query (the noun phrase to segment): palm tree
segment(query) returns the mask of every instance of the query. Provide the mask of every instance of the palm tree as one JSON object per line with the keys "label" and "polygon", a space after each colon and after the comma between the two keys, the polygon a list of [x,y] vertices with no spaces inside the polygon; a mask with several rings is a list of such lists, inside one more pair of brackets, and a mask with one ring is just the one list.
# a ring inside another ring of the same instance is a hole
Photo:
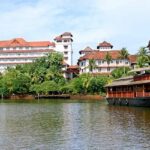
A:
{"label": "palm tree", "polygon": [[124,65],[124,76],[125,74],[125,60],[128,59],[129,54],[127,49],[126,48],[122,48],[120,52],[119,53],[119,58],[122,59],[123,59]]}
{"label": "palm tree", "polygon": [[97,66],[94,59],[89,59],[89,63],[88,67],[90,72],[93,73],[93,71]]}
{"label": "palm tree", "polygon": [[109,65],[112,60],[112,56],[108,53],[110,52],[107,52],[104,59],[107,63],[109,69]]}
{"label": "palm tree", "polygon": [[148,54],[147,49],[146,51],[145,47],[141,47],[138,52],[138,56],[137,65],[139,67],[143,67],[148,65],[150,60],[150,56]]}

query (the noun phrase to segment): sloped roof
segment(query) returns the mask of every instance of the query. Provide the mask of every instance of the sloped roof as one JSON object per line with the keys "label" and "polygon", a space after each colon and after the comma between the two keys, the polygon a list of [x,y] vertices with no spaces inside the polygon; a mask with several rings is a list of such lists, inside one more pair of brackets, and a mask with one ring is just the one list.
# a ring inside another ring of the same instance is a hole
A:
{"label": "sloped roof", "polygon": [[142,68],[136,68],[130,71],[131,72],[136,72],[149,71],[150,69],[150,67],[146,67]]}
{"label": "sloped roof", "polygon": [[92,52],[94,50],[88,46],[84,49],[79,51],[80,55],[82,52]]}
{"label": "sloped roof", "polygon": [[79,69],[79,66],[77,65],[72,65],[67,68],[69,69]]}
{"label": "sloped roof", "polygon": [[88,59],[102,60],[106,58],[105,57],[107,53],[107,52],[111,55],[112,59],[118,59],[118,58],[120,54],[119,55],[120,50],[115,50],[111,51],[94,51],[85,55],[84,56],[79,58],[79,62],[80,61]]}
{"label": "sloped roof", "polygon": [[[65,39],[71,39],[73,41],[71,37],[73,37],[73,35],[69,32],[64,32],[64,33],[60,35],[55,37],[54,40],[57,41],[61,41]],[[67,37],[67,38],[63,36],[70,36],[70,38]]]}
{"label": "sloped roof", "polygon": [[129,59],[131,63],[137,63],[137,55],[129,55]]}
{"label": "sloped roof", "polygon": [[113,48],[113,45],[112,44],[105,41],[103,41],[103,42],[98,44],[97,48],[104,47],[109,47]]}
{"label": "sloped roof", "polygon": [[50,46],[54,47],[56,45],[52,42],[48,41],[38,41],[28,42],[22,38],[15,38],[11,40],[1,41],[0,42],[0,47],[14,47],[19,46],[24,47],[28,46],[26,47],[45,47]]}
{"label": "sloped roof", "polygon": [[65,33],[61,34],[61,36],[72,36],[70,37],[74,36],[69,32],[63,32]]}
{"label": "sloped roof", "polygon": [[105,87],[109,87],[120,86],[125,86],[134,85],[145,84],[150,83],[150,80],[137,81],[133,81],[133,79],[128,79],[130,80],[118,81],[114,81],[111,83],[106,85]]}

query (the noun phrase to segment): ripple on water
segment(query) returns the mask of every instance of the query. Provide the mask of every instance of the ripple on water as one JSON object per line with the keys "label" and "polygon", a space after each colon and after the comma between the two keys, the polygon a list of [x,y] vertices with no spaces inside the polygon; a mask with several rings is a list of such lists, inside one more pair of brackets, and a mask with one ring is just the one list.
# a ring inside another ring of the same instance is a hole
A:
{"label": "ripple on water", "polygon": [[48,149],[53,150],[97,150],[112,150],[133,149],[137,150],[150,149],[149,145],[150,137],[150,108],[127,107],[115,106],[111,106],[107,105],[105,101],[102,102],[98,101],[93,102],[89,101],[48,101],[36,102],[24,103],[26,102],[19,103],[15,102],[7,103],[0,103],[0,149],[7,150],[13,150],[28,149],[33,150],[37,149],[44,150]]}

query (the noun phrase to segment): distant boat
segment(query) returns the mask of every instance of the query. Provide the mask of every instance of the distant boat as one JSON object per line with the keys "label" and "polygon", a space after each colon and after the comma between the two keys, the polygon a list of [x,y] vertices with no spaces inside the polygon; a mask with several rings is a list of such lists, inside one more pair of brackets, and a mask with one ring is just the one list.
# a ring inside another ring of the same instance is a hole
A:
{"label": "distant boat", "polygon": [[135,75],[122,78],[115,80],[111,83],[105,86],[107,91],[107,95],[106,98],[109,104],[114,105],[122,105],[133,106],[137,106],[150,107],[150,67],[145,67],[147,68],[141,68],[135,69],[129,72],[134,72],[137,74]]}

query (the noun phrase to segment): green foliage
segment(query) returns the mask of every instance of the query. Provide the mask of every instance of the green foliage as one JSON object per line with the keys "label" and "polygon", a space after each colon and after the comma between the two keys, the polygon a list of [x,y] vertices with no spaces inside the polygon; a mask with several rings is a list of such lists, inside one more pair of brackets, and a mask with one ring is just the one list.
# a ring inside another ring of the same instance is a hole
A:
{"label": "green foliage", "polygon": [[92,71],[97,67],[94,59],[89,59],[89,63],[88,67],[90,72],[94,72]]}
{"label": "green foliage", "polygon": [[108,51],[105,56],[105,59],[108,65],[109,65],[112,59],[111,55],[110,55]]}
{"label": "green foliage", "polygon": [[124,76],[128,75],[128,73],[131,69],[128,67],[121,67],[114,69],[111,73],[112,77],[116,79]]}
{"label": "green foliage", "polygon": [[60,86],[64,84],[66,82],[62,74],[62,70],[61,72],[63,58],[62,54],[54,52],[53,52],[44,57],[37,59],[32,63],[31,64],[19,65],[18,65],[14,68],[12,68],[8,67],[5,73],[1,76],[0,77],[0,94],[4,94],[3,95],[15,93],[16,94],[23,94],[31,92],[32,93],[41,93],[45,94],[49,93],[47,92],[58,91]]}
{"label": "green foliage", "polygon": [[120,52],[119,53],[119,58],[122,59],[128,59],[129,54],[127,49],[126,48],[122,48]]}
{"label": "green foliage", "polygon": [[[126,48],[122,48],[120,52],[119,53],[119,59],[123,59],[124,61],[125,64],[125,60],[128,59],[129,55],[129,53],[127,49]],[[123,73],[125,77],[126,73],[126,68],[124,63],[124,68],[123,66],[124,70]]]}
{"label": "green foliage", "polygon": [[69,85],[71,88],[71,92],[74,94],[85,94],[89,93],[92,94],[96,94],[105,92],[105,90],[104,85],[107,84],[109,78],[106,76],[95,76],[95,77],[90,74],[84,74],[80,75],[78,78],[74,78],[69,84]]}
{"label": "green foliage", "polygon": [[141,47],[138,52],[137,66],[137,67],[141,67],[140,68],[148,66],[150,62],[150,56],[148,55],[148,51],[143,47]]}
{"label": "green foliage", "polygon": [[20,93],[22,94],[27,93],[29,92],[30,80],[30,76],[26,73],[22,73],[19,71],[13,68],[12,68],[8,70],[7,71],[3,76],[1,82],[1,86],[2,84],[4,88],[8,90],[6,90],[9,94],[16,93]]}
{"label": "green foliage", "polygon": [[[48,94],[52,94],[56,92],[59,93],[64,93],[69,94],[67,93],[78,94],[95,94],[104,93],[105,91],[104,86],[109,80],[110,79],[106,76],[94,76],[90,74],[83,74],[76,78],[72,79],[72,80],[67,82],[66,79],[64,79],[62,71],[62,66],[63,58],[61,54],[59,53],[53,52],[55,53],[48,54],[47,56],[37,59],[32,63],[30,64],[18,65],[14,68],[7,68],[6,72],[2,75],[0,75],[0,93],[2,97],[2,95],[21,94],[29,93],[36,94],[44,94],[44,95]],[[90,60],[89,63],[89,71],[90,69],[91,73],[96,66],[94,60]]]}

